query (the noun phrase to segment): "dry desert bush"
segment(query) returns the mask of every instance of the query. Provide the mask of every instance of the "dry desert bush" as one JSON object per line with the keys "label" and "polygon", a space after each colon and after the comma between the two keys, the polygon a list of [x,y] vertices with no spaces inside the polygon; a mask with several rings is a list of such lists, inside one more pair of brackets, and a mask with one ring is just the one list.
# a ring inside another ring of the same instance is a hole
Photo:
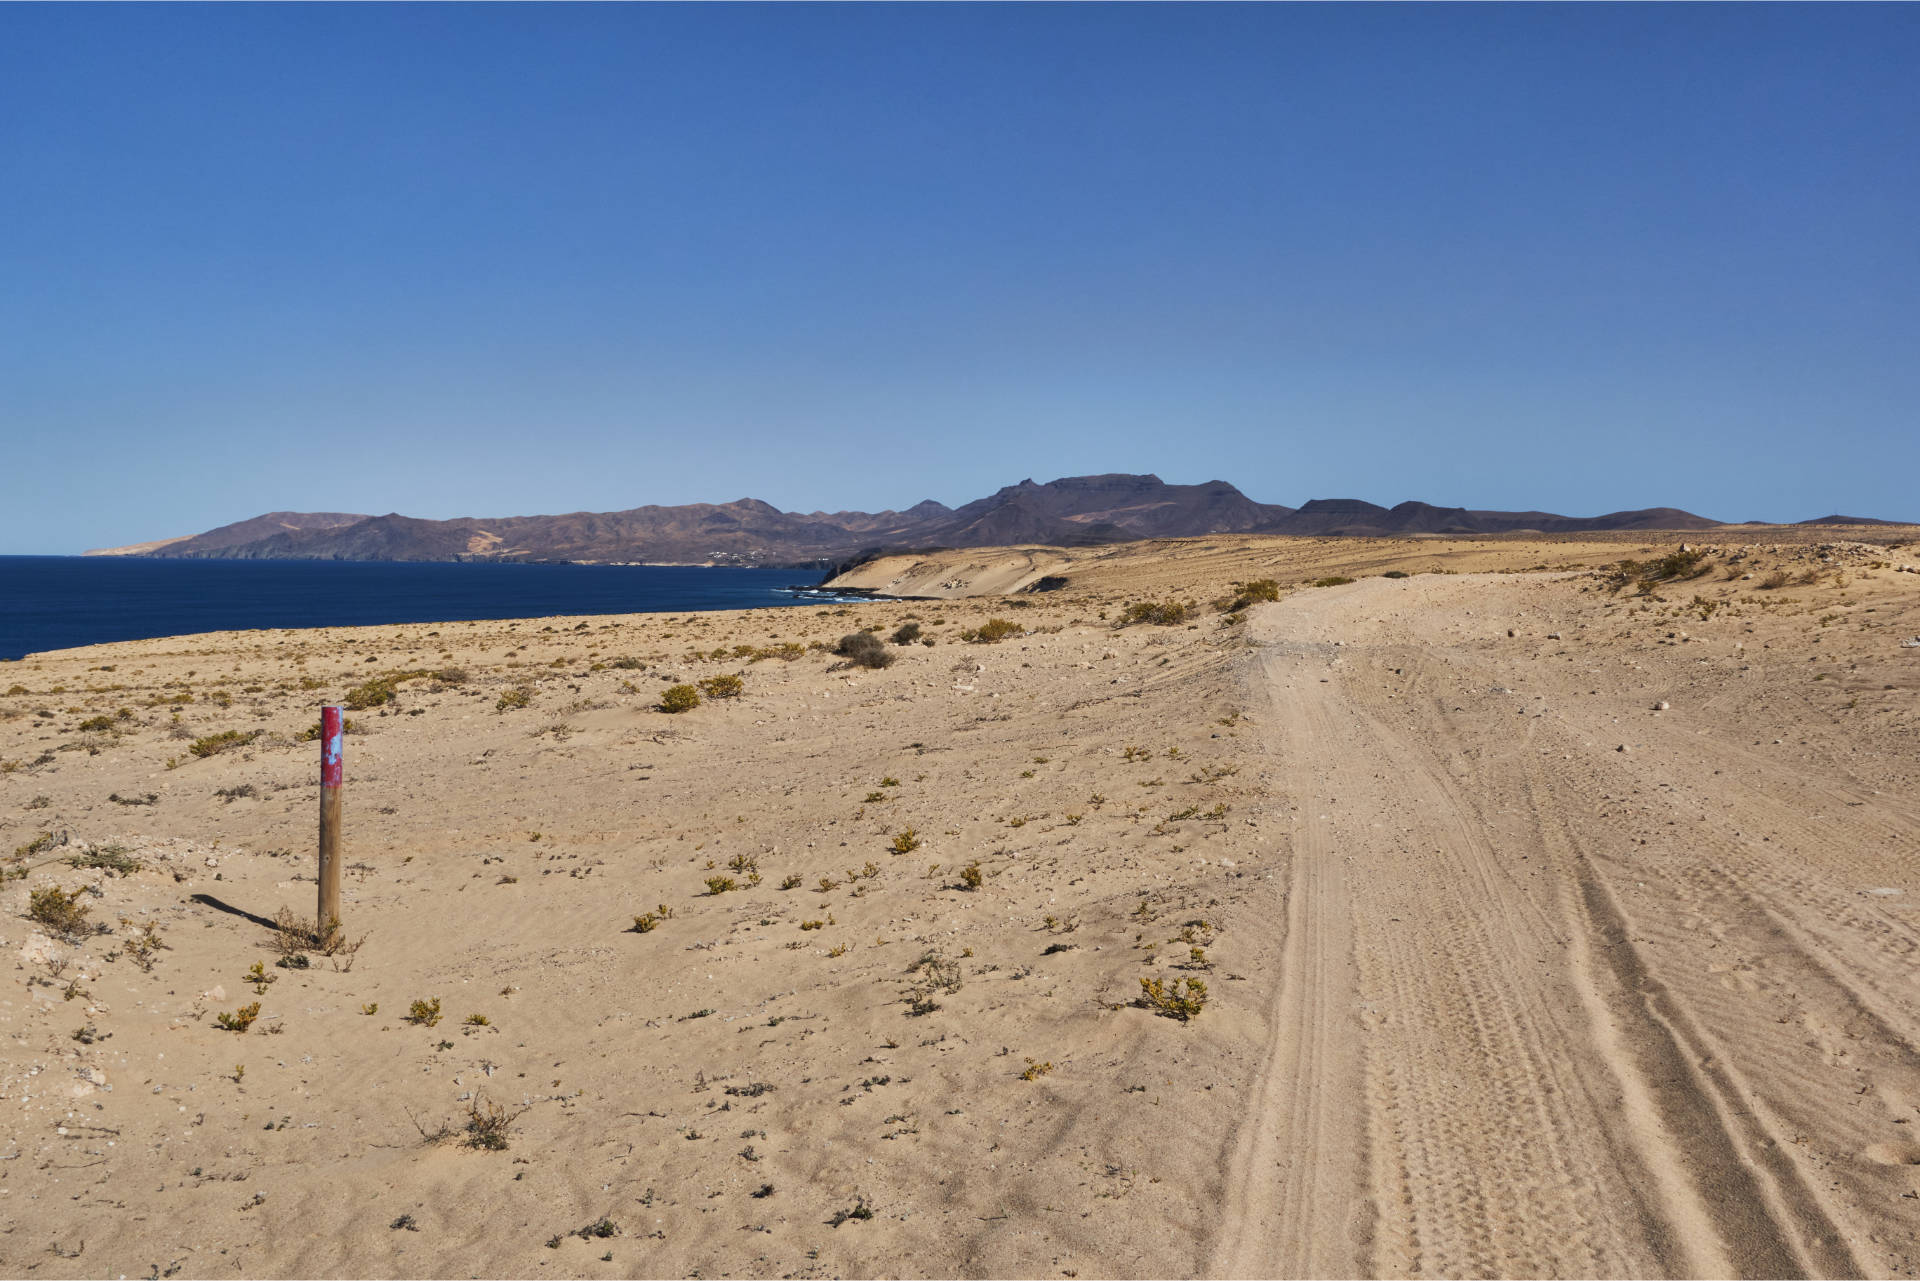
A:
{"label": "dry desert bush", "polygon": [[66,891],[56,885],[30,892],[28,916],[52,935],[68,941],[74,941],[93,931],[88,919],[91,906],[83,902],[84,888]]}
{"label": "dry desert bush", "polygon": [[1137,624],[1174,625],[1185,622],[1195,614],[1195,608],[1192,601],[1169,600],[1136,602],[1125,607],[1118,625],[1122,627]]}
{"label": "dry desert bush", "polygon": [[1003,640],[1023,634],[1025,629],[1019,624],[1008,620],[995,617],[989,619],[977,628],[964,630],[960,634],[963,641],[976,644],[996,644]]}
{"label": "dry desert bush", "polygon": [[895,657],[886,647],[879,637],[870,632],[861,631],[844,635],[834,648],[834,652],[857,666],[876,669],[887,667],[895,661]]}

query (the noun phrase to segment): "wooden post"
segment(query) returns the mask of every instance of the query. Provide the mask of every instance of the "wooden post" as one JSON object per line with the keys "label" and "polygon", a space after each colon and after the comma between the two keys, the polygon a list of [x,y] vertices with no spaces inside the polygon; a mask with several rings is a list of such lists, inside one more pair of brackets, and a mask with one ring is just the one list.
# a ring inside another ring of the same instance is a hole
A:
{"label": "wooden post", "polygon": [[326,706],[321,709],[321,790],[319,844],[317,940],[324,943],[340,918],[340,885],[341,865],[340,842],[344,731],[342,706]]}

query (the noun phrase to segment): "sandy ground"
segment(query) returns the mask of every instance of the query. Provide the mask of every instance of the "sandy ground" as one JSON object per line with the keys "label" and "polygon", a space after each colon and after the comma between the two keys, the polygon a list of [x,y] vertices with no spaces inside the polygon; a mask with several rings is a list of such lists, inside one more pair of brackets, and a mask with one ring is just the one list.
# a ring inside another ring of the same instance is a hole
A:
{"label": "sandy ground", "polygon": [[[1069,549],[1032,546],[976,549],[876,558],[834,579],[835,585],[902,596],[956,598],[1063,591],[1109,599],[1147,594],[1204,599],[1229,590],[1230,582],[1269,577],[1286,586],[1333,576],[1370,576],[1392,571],[1411,573],[1528,572],[1590,568],[1683,545],[1690,536],[1623,531],[1546,538],[1517,535],[1465,538],[1425,535],[1398,539],[1308,538],[1226,534]],[[1920,537],[1920,526],[1891,530],[1825,530],[1802,527],[1759,527],[1716,531],[1716,545],[1778,547],[1787,560],[1822,554],[1811,549],[1866,535],[1879,544],[1913,545]]]}
{"label": "sandy ground", "polygon": [[[91,647],[1,665],[0,760],[0,852],[22,847],[0,897],[0,1272],[24,1275],[1911,1275],[1920,1259],[1920,991],[1920,646],[1913,531],[1714,545],[1688,580],[1615,589],[1590,565],[1672,550],[1674,540],[1234,541],[1058,553],[1069,586],[1032,596],[709,614],[224,634]],[[417,671],[389,705],[350,713],[345,934],[360,950],[284,969],[273,914],[312,912],[317,706],[382,673]],[[931,635],[881,671],[749,653],[913,620]],[[674,716],[656,708],[668,684],[737,672],[744,692]],[[66,940],[28,917],[32,891],[78,890],[88,922]],[[1139,1006],[1142,977],[1207,989],[1191,1022]],[[1125,604],[1179,593],[1199,606],[1192,621],[1115,627]],[[1282,599],[1229,616],[1210,603],[1236,581],[1275,576]],[[504,1149],[470,1143],[473,1110],[502,1109]],[[959,637],[994,616],[1024,632],[990,645]],[[260,736],[201,758],[191,744],[228,729]],[[436,1025],[407,1021],[413,1001],[439,1000]],[[217,1024],[257,1000],[248,1031]]]}

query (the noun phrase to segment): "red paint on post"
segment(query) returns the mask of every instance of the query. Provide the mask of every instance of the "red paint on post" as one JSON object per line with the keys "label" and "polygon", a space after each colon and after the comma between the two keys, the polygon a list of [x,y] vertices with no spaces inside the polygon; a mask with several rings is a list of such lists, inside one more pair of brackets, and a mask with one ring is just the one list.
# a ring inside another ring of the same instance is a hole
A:
{"label": "red paint on post", "polygon": [[341,919],[340,892],[341,870],[340,837],[343,784],[343,709],[339,706],[324,706],[321,710],[322,769],[320,799],[317,921],[314,937],[321,946],[332,939]]}
{"label": "red paint on post", "polygon": [[343,781],[343,708],[339,706],[324,706],[321,710],[322,769],[321,784],[322,788],[339,788]]}

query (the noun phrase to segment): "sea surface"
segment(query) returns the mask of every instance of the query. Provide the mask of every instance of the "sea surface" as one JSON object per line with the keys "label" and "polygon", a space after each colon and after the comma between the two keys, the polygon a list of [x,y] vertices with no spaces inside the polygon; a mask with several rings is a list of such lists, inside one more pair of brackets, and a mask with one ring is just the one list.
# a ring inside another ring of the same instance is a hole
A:
{"label": "sea surface", "polygon": [[331,562],[0,556],[0,659],[12,660],[34,652],[106,642],[228,630],[315,627],[642,612],[704,611],[821,603],[843,598],[803,586],[818,576],[809,570],[540,564]]}

